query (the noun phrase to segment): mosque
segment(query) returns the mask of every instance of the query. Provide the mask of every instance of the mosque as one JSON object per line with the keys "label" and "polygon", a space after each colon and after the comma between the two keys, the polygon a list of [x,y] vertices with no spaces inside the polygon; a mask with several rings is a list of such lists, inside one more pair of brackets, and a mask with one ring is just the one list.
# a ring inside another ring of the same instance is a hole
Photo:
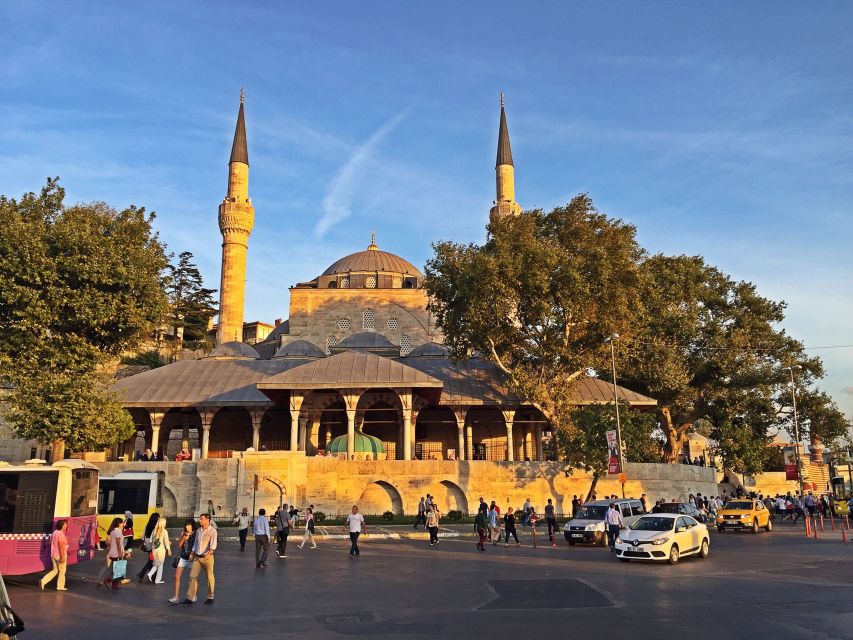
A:
{"label": "mosque", "polygon": [[[249,193],[249,160],[244,107],[242,95],[230,158],[227,195],[219,206],[218,224],[223,237],[219,316],[215,348],[204,358],[179,361],[120,380],[114,387],[138,427],[137,437],[115,447],[117,460],[145,447],[171,460],[183,448],[195,449],[196,460],[242,457],[247,452],[352,461],[421,461],[424,466],[440,460],[459,465],[475,461],[512,462],[555,460],[551,427],[540,412],[510,390],[502,373],[486,359],[453,360],[430,313],[421,270],[404,258],[379,248],[375,235],[365,249],[332,261],[328,268],[313,279],[290,286],[289,314],[264,334],[263,323],[243,323],[248,241],[254,225],[254,208]],[[490,216],[520,215],[522,209],[515,199],[514,168],[504,102],[502,96],[496,162],[496,197]],[[613,385],[588,377],[576,389],[578,405],[613,402]],[[653,407],[656,401],[619,386],[620,400],[638,407]],[[416,462],[405,467],[418,476]]]}

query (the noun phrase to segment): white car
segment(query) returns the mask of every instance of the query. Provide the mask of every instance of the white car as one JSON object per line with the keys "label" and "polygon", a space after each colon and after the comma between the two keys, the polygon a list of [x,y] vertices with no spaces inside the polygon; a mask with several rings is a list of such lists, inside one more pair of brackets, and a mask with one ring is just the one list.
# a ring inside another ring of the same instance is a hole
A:
{"label": "white car", "polygon": [[587,502],[580,509],[575,517],[567,521],[564,527],[564,536],[569,545],[573,545],[577,543],[590,543],[607,546],[607,538],[604,520],[610,504],[615,503],[619,509],[625,523],[629,524],[633,522],[644,513],[641,501],[634,499],[618,499],[616,500],[602,500]]}
{"label": "white car", "polygon": [[619,561],[640,560],[665,561],[676,564],[682,556],[697,555],[703,559],[708,556],[710,539],[707,527],[690,516],[681,514],[659,513],[642,516],[627,528],[622,530],[616,540],[615,551]]}

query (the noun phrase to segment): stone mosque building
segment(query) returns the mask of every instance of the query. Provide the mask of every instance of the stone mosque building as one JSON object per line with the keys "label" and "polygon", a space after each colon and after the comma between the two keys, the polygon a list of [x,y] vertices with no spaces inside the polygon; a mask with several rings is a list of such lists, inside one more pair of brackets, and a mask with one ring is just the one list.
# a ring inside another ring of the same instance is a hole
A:
{"label": "stone mosque building", "polygon": [[[323,499],[311,478],[312,469],[330,472],[332,465],[358,464],[356,486],[348,486],[338,500],[358,500],[373,482],[390,496],[393,509],[410,512],[414,506],[405,491],[417,493],[434,482],[437,463],[454,488],[458,507],[472,499],[464,477],[478,464],[553,460],[550,426],[541,413],[510,391],[500,370],[479,357],[454,362],[427,308],[422,271],[402,257],[382,249],[374,236],[365,249],[331,261],[329,267],[311,280],[291,286],[289,314],[267,336],[251,345],[242,341],[245,329],[259,323],[244,324],[244,297],[248,243],[255,219],[249,192],[249,160],[244,107],[242,96],[230,159],[227,195],[220,205],[218,219],[223,241],[217,346],[205,358],[177,362],[120,380],[115,387],[139,428],[138,437],[116,447],[117,458],[144,446],[172,458],[182,448],[196,449],[196,460],[254,460],[260,467],[280,469],[283,484],[302,485],[305,499],[322,504]],[[502,97],[496,161],[496,198],[490,216],[518,215],[521,210],[514,193],[514,166]],[[577,389],[577,404],[613,402],[613,386],[596,379],[586,379]],[[619,387],[620,400],[639,407],[655,405],[655,400]],[[405,490],[389,478],[405,468]],[[223,487],[220,499],[233,503],[231,491]],[[236,484],[239,503],[241,477],[228,485]],[[321,491],[330,491],[327,478]]]}

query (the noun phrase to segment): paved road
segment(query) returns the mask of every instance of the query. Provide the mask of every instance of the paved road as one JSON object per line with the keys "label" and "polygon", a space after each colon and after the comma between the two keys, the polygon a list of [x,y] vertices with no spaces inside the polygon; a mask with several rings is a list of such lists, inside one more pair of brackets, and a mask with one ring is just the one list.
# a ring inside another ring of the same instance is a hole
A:
{"label": "paved road", "polygon": [[[215,605],[169,606],[170,585],[132,585],[112,593],[96,588],[92,577],[101,568],[98,560],[70,571],[69,592],[38,591],[35,577],[8,579],[11,601],[30,629],[19,637],[49,640],[196,638],[252,640],[273,637],[341,638],[346,636],[373,638],[565,637],[580,634],[590,638],[770,638],[784,640],[799,638],[853,639],[853,544],[843,545],[837,532],[815,542],[780,526],[770,534],[713,534],[709,559],[685,559],[677,566],[617,562],[605,548],[489,547],[485,554],[475,551],[473,541],[463,538],[445,539],[435,548],[420,540],[364,540],[362,558],[350,561],[344,541],[327,540],[316,550],[290,548],[287,560],[271,559],[266,570],[256,570],[249,551],[241,555],[235,543],[226,543],[217,555],[217,589]],[[131,571],[142,560],[131,560]],[[174,573],[167,566],[167,581]]]}

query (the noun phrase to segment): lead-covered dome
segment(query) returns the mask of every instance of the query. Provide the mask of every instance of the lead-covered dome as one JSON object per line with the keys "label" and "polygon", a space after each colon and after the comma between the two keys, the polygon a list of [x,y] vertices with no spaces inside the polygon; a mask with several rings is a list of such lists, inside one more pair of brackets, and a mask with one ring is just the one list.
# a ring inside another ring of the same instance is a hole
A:
{"label": "lead-covered dome", "polygon": [[336,261],[323,272],[322,276],[326,276],[356,272],[378,272],[395,273],[414,276],[420,278],[424,276],[416,267],[406,260],[394,254],[378,250],[374,237],[366,250],[351,254]]}
{"label": "lead-covered dome", "polygon": [[237,341],[231,341],[220,344],[209,353],[206,357],[211,358],[245,358],[258,359],[260,356],[251,346],[245,343]]}

